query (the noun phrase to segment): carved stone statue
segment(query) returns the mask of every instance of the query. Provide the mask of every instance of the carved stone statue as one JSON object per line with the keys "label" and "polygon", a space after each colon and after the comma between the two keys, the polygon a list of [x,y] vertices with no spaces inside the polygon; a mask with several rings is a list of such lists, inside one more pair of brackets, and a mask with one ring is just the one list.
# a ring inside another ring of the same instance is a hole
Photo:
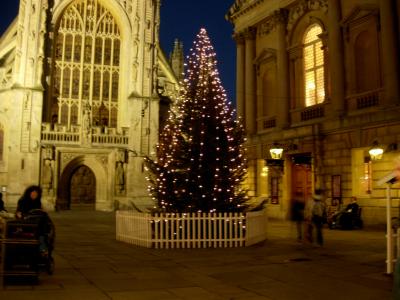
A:
{"label": "carved stone statue", "polygon": [[124,172],[123,163],[119,161],[117,164],[115,174],[115,182],[116,188],[118,193],[122,193],[122,192],[125,188],[125,176]]}
{"label": "carved stone statue", "polygon": [[52,161],[48,159],[45,159],[43,164],[42,177],[42,187],[49,190],[52,189],[53,185],[53,174]]}
{"label": "carved stone statue", "polygon": [[83,111],[82,122],[82,136],[85,142],[90,142],[91,134],[91,108],[89,104],[86,104],[84,107]]}
{"label": "carved stone statue", "polygon": [[121,149],[120,149],[117,151],[116,160],[119,162],[125,163],[126,161],[126,151]]}
{"label": "carved stone statue", "polygon": [[42,149],[42,155],[44,160],[50,160],[50,161],[54,160],[54,150],[53,146],[47,146],[43,148]]}

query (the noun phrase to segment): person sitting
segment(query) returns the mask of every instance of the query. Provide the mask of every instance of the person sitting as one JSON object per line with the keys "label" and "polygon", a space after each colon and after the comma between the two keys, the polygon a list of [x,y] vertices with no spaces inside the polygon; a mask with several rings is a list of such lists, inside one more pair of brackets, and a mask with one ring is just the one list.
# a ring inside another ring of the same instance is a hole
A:
{"label": "person sitting", "polygon": [[[42,190],[39,186],[33,185],[27,188],[19,200],[17,205],[17,209],[15,215],[17,219],[27,219],[30,213],[36,210],[42,210],[42,205],[41,200]],[[47,223],[48,216],[44,211],[43,214],[40,214],[38,220],[39,249],[42,256],[48,255],[47,237],[49,229]]]}
{"label": "person sitting", "polygon": [[346,210],[347,212],[352,214],[354,215],[358,215],[359,207],[359,206],[357,202],[357,198],[354,196],[352,197],[352,201],[351,203],[347,205]]}
{"label": "person sitting", "polygon": [[16,218],[21,219],[28,214],[31,210],[38,209],[42,209],[42,205],[41,200],[42,191],[40,187],[38,186],[33,185],[26,188],[26,189],[22,196],[19,200],[17,206],[16,214]]}
{"label": "person sitting", "polygon": [[3,195],[0,191],[0,217],[3,218],[10,219],[8,218],[13,218],[14,216],[14,214],[8,212],[6,208],[5,209],[5,205],[4,202],[2,198]]}
{"label": "person sitting", "polygon": [[2,198],[3,194],[2,196],[2,193],[0,193],[0,212],[7,212],[7,210],[5,208],[4,202]]}
{"label": "person sitting", "polygon": [[351,229],[355,227],[362,227],[362,222],[359,213],[360,208],[358,203],[357,202],[357,198],[353,195],[351,202],[343,209],[337,212],[333,215],[329,224],[329,228],[334,228],[339,227],[343,229]]}

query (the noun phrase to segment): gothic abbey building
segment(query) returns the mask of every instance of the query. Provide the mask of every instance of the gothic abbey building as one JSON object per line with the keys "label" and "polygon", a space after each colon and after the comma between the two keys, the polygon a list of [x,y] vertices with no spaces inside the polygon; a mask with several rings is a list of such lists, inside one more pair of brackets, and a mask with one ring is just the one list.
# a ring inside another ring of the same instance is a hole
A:
{"label": "gothic abbey building", "polygon": [[[290,211],[293,199],[308,202],[315,188],[322,188],[328,205],[332,207],[349,202],[352,196],[357,197],[362,210],[362,218],[366,224],[384,223],[386,216],[386,186],[377,184],[379,180],[394,169],[394,159],[400,154],[398,147],[400,140],[399,52],[400,32],[400,1],[388,0],[236,0],[226,17],[234,26],[234,35],[237,45],[237,95],[238,115],[243,118],[247,132],[248,142],[249,173],[247,184],[251,194],[257,200],[268,199],[268,210],[271,217],[286,217]],[[398,204],[400,196],[400,186],[397,182],[392,188],[393,206],[393,215],[398,215]],[[380,160],[371,158],[369,151],[375,143],[385,151]],[[270,149],[279,145],[283,150],[282,160],[271,160]]]}
{"label": "gothic abbey building", "polygon": [[[174,70],[159,47],[160,0],[20,0],[19,14],[0,40],[0,184],[7,207],[14,207],[20,195],[29,184],[40,184],[43,188],[43,204],[48,209],[70,209],[76,207],[86,207],[98,210],[111,210],[121,207],[148,207],[152,204],[148,195],[143,162],[143,156],[153,156],[168,105],[176,96],[178,88],[178,75],[182,72],[181,53],[174,53]],[[181,50],[178,43],[176,50]]]}

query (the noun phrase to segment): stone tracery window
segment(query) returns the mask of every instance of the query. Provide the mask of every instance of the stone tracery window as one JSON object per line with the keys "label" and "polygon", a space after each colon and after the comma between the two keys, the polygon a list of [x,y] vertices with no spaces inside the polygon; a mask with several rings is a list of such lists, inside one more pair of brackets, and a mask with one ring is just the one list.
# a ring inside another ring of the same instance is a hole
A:
{"label": "stone tracery window", "polygon": [[306,31],[304,36],[303,47],[305,88],[305,103],[306,107],[322,103],[325,99],[324,57],[324,52],[322,48],[323,44],[319,36],[322,32],[321,26],[317,24],[312,24]]}
{"label": "stone tracery window", "polygon": [[113,15],[96,0],[78,0],[69,6],[63,14],[57,25],[54,49],[54,60],[52,68],[52,100],[51,115],[55,116],[58,123],[68,126],[79,124],[85,103],[89,103],[92,109],[92,125],[105,125],[109,127],[117,127],[120,63],[120,31]]}

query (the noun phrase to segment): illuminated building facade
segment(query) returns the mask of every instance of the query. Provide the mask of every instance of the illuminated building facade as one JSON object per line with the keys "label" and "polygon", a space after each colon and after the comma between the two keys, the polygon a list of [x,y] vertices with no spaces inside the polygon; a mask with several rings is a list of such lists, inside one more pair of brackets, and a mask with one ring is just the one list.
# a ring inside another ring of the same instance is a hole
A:
{"label": "illuminated building facade", "polygon": [[[385,223],[385,186],[377,186],[377,181],[393,169],[395,158],[400,154],[397,150],[400,134],[399,103],[399,63],[398,59],[400,7],[398,1],[324,0],[289,0],[285,1],[247,0],[236,0],[226,17],[234,26],[234,35],[237,45],[237,105],[238,115],[243,118],[247,130],[249,167],[248,187],[255,200],[269,199],[268,211],[271,216],[283,218],[289,214],[293,199],[309,202],[314,188],[323,188],[327,205],[332,206],[349,203],[351,196],[356,196],[362,209],[362,216],[366,224]],[[381,160],[372,160],[368,150],[377,142],[384,151]],[[271,160],[270,149],[277,144],[283,149],[282,160]],[[398,185],[393,185],[393,199],[400,198]],[[397,199],[392,212],[398,213]]]}
{"label": "illuminated building facade", "polygon": [[119,207],[145,207],[150,205],[142,157],[154,155],[154,149],[169,103],[175,98],[177,91],[177,78],[159,46],[160,0],[20,0],[19,15],[0,39],[0,140],[1,144],[0,181],[7,206],[13,207],[27,185],[39,184],[44,188],[43,203],[47,209],[70,209],[76,207],[86,207],[99,210],[112,210]]}

